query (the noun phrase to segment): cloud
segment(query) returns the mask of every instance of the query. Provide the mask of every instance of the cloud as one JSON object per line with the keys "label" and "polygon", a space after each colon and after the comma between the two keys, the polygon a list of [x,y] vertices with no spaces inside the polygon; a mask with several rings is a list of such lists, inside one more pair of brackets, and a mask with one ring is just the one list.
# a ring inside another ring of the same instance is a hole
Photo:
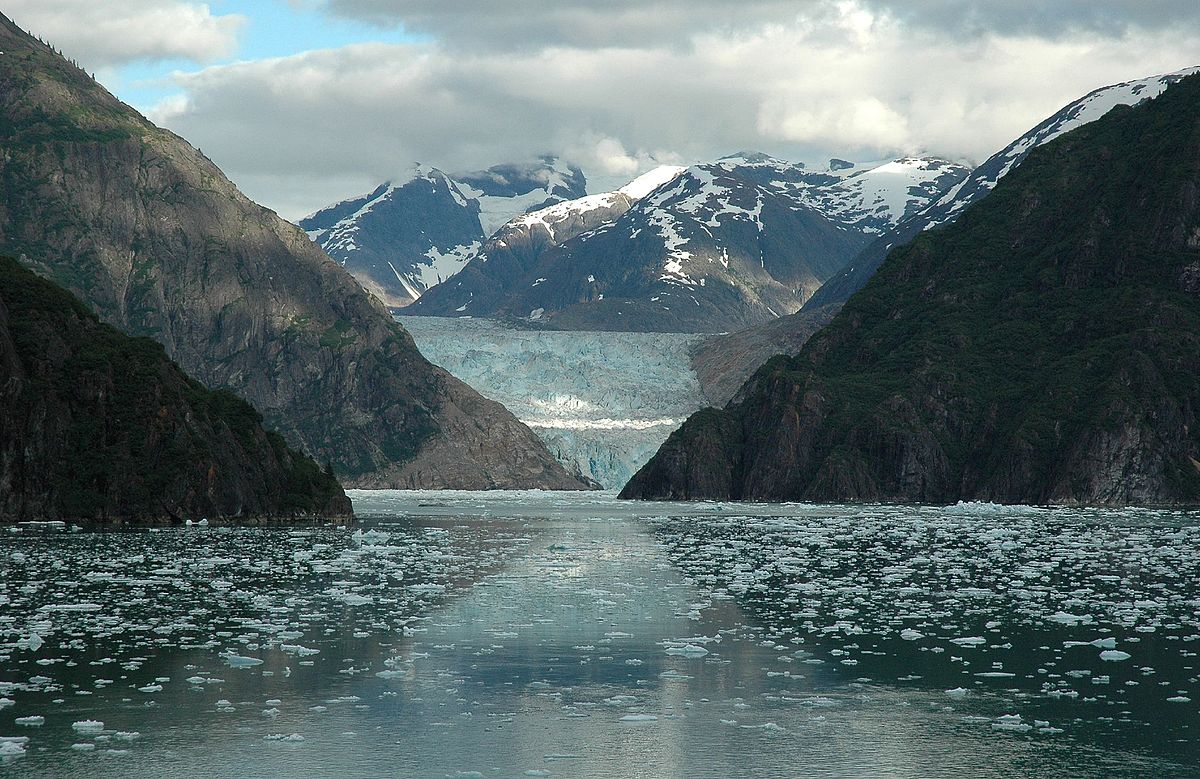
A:
{"label": "cloud", "polygon": [[7,0],[3,12],[19,25],[46,40],[89,69],[104,69],[138,61],[183,59],[200,63],[211,62],[232,54],[236,48],[238,34],[246,20],[238,14],[214,15],[206,4],[181,0],[122,0],[116,3],[93,0]]}
{"label": "cloud", "polygon": [[[767,23],[785,23],[799,16],[811,16],[829,5],[821,0],[701,0],[605,0],[556,0],[552,3],[535,0],[306,0],[307,5],[319,4],[334,14],[381,26],[397,26],[475,45],[509,51],[547,45],[598,47],[617,45],[669,44],[683,42],[697,32],[750,30]],[[1051,38],[1087,31],[1116,36],[1137,29],[1161,30],[1200,20],[1200,4],[1191,0],[967,0],[866,0],[865,7],[873,13],[895,16],[912,28],[941,30],[958,36],[1023,35]]]}
{"label": "cloud", "polygon": [[[687,34],[612,44],[555,43],[517,49],[467,45],[453,39],[404,44],[362,44],[175,75],[183,95],[157,107],[150,116],[201,146],[249,194],[292,218],[371,186],[420,160],[455,171],[558,152],[607,185],[659,162],[704,160],[749,147],[799,161],[836,157],[864,160],[921,152],[978,162],[1063,105],[1096,87],[1190,66],[1200,43],[1200,29],[1127,26],[1116,34],[1095,28],[1060,38],[1009,30],[964,37],[954,31],[953,11],[966,3],[917,2],[929,14],[942,8],[941,22],[919,21],[869,1],[788,3],[786,13],[771,3],[746,0],[744,20],[687,26]],[[593,40],[609,39],[589,4],[564,0],[562,11],[594,23]],[[624,0],[613,12],[618,21],[642,8]],[[517,0],[497,0],[474,8],[517,7]],[[362,1],[361,7],[400,8],[400,4]],[[668,0],[660,5],[672,12],[684,7]],[[711,0],[689,0],[689,7],[704,7]]]}

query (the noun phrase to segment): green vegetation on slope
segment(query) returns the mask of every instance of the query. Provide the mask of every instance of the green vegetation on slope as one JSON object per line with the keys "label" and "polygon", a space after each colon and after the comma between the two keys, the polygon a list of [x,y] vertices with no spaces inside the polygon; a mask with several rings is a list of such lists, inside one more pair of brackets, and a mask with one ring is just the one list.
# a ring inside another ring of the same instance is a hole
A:
{"label": "green vegetation on slope", "polygon": [[877,274],[795,358],[771,360],[749,383],[740,402],[722,412],[737,431],[729,476],[717,490],[698,487],[713,480],[705,465],[684,456],[713,424],[688,424],[625,490],[631,497],[714,497],[929,501],[972,499],[1037,503],[1200,503],[1200,383],[1200,115],[1200,77],[1191,77],[1138,108],[1123,107],[1040,148],[956,223],[894,250]]}
{"label": "green vegetation on slope", "polygon": [[187,518],[287,518],[308,515],[344,516],[350,513],[349,503],[337,481],[310,459],[289,449],[279,435],[264,431],[260,414],[228,391],[209,391],[170,362],[158,342],[130,337],[99,321],[76,297],[27,270],[12,258],[0,258],[0,520],[54,518],[107,521],[180,521]]}

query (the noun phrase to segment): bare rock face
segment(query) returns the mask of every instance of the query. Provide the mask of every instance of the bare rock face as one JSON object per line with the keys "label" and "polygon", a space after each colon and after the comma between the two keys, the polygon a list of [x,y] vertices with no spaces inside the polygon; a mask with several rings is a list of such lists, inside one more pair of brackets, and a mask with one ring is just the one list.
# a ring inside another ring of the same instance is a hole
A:
{"label": "bare rock face", "polygon": [[0,258],[0,521],[47,519],[107,523],[179,522],[206,519],[240,522],[350,519],[352,506],[334,477],[307,457],[289,449],[279,435],[265,430],[258,412],[228,392],[206,390],[167,359],[160,345],[148,339],[132,338],[101,322],[69,293],[28,271],[11,258]]}
{"label": "bare rock face", "polygon": [[53,52],[0,16],[0,103],[5,117],[0,132],[0,249],[23,257],[28,266],[76,294],[108,322],[129,333],[157,339],[176,362],[208,386],[226,388],[252,403],[293,445],[334,466],[350,483],[406,487],[412,467],[421,469],[424,486],[450,487],[583,488],[549,454],[536,436],[499,405],[486,400],[421,357],[408,334],[300,230],[244,197],[211,161],[184,140],[151,124]]}
{"label": "bare rock face", "polygon": [[1197,505],[1200,497],[1200,300],[1189,284],[1190,270],[1200,259],[1200,127],[1199,75],[1181,79],[1155,100],[1113,111],[1038,148],[954,223],[893,251],[878,272],[796,356],[769,360],[723,411],[707,410],[687,421],[624,489],[623,497],[950,503],[959,500],[1068,505]]}
{"label": "bare rock face", "polygon": [[717,408],[725,406],[760,366],[776,355],[796,355],[810,337],[830,322],[841,306],[836,304],[813,310],[804,309],[791,315],[733,333],[713,337],[697,345],[692,352],[692,363],[708,403]]}

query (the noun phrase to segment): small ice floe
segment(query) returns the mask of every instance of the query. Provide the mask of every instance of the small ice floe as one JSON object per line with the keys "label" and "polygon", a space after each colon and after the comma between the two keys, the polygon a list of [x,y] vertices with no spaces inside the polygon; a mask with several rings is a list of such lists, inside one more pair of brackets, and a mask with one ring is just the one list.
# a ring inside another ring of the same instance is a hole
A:
{"label": "small ice floe", "polygon": [[691,679],[691,676],[674,670],[668,670],[659,674],[660,679],[676,681]]}
{"label": "small ice floe", "polygon": [[650,714],[627,714],[629,715],[622,716],[619,721],[626,723],[642,723],[657,722],[659,716]]}
{"label": "small ice floe", "polygon": [[774,722],[768,722],[756,725],[738,725],[739,728],[750,730],[759,730],[767,733],[776,734],[787,732],[786,729]]}
{"label": "small ice floe", "polygon": [[1078,615],[1059,611],[1046,618],[1047,620],[1069,626],[1073,626],[1081,624],[1090,624],[1094,619],[1089,615]]}
{"label": "small ice floe", "polygon": [[975,647],[986,643],[986,639],[984,637],[962,637],[950,639],[951,643],[964,647]]}
{"label": "small ice floe", "polygon": [[950,689],[944,691],[948,697],[959,699],[964,698],[970,693],[968,689],[961,687],[958,687]]}
{"label": "small ice floe", "polygon": [[1089,646],[1104,649],[1114,649],[1116,646],[1116,638],[1108,637],[1087,641],[1064,641],[1063,644],[1066,648]]}
{"label": "small ice floe", "polygon": [[232,653],[224,653],[219,656],[231,667],[236,668],[244,668],[262,665],[264,661],[262,659],[242,656]]}
{"label": "small ice floe", "polygon": [[280,742],[289,743],[295,743],[302,742],[306,739],[301,734],[295,733],[290,734],[269,734],[263,738],[266,741]]}
{"label": "small ice floe", "polygon": [[1016,674],[1008,672],[985,672],[975,673],[974,676],[984,678],[1012,678],[1016,676]]}
{"label": "small ice floe", "polygon": [[79,742],[71,744],[70,749],[77,751],[93,751],[97,748],[95,744],[90,742]]}
{"label": "small ice floe", "polygon": [[0,761],[8,760],[20,757],[25,754],[25,745],[28,740],[26,737],[0,737]]}
{"label": "small ice floe", "polygon": [[375,676],[384,679],[397,679],[405,677],[405,671],[395,669],[387,669],[376,672]]}
{"label": "small ice floe", "polygon": [[79,734],[94,734],[101,733],[104,729],[104,722],[95,720],[83,720],[72,723],[72,729]]}
{"label": "small ice floe", "polygon": [[320,654],[320,650],[296,644],[280,644],[280,650],[284,652],[295,656],[302,657],[310,656]]}
{"label": "small ice floe", "polygon": [[45,722],[45,717],[38,715],[32,716],[20,717],[15,719],[15,724],[27,727],[41,727]]}
{"label": "small ice floe", "polygon": [[1166,699],[1167,702],[1176,703],[1189,703],[1191,700],[1191,698],[1186,696],[1180,695],[1175,695],[1177,696],[1170,697]]}
{"label": "small ice floe", "polygon": [[679,644],[675,642],[668,642],[665,651],[666,655],[679,656],[687,658],[700,658],[709,654],[709,650],[701,646],[690,643]]}
{"label": "small ice floe", "polygon": [[900,638],[906,641],[914,641],[925,637],[925,635],[916,630],[910,628],[906,628],[899,633]]}
{"label": "small ice floe", "polygon": [[993,730],[1013,732],[1027,732],[1033,729],[1033,725],[1022,722],[1022,717],[1018,714],[1012,714],[998,716],[991,726]]}
{"label": "small ice floe", "polygon": [[139,692],[150,694],[160,692],[164,689],[162,684],[150,684],[152,685],[147,685],[137,688]]}
{"label": "small ice floe", "polygon": [[1100,653],[1100,659],[1109,662],[1119,662],[1129,659],[1132,655],[1126,652],[1119,650],[1105,650]]}

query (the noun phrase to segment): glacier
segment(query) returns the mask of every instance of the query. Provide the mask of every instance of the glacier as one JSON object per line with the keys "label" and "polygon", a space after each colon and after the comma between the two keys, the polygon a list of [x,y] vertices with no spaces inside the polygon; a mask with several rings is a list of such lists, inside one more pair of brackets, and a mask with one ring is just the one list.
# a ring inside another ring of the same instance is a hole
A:
{"label": "glacier", "polygon": [[568,332],[517,328],[493,320],[465,318],[399,317],[424,356],[487,397],[500,402],[537,433],[561,462],[608,489],[621,488],[690,414],[706,405],[690,361],[691,348],[705,337],[700,335],[614,332]]}

